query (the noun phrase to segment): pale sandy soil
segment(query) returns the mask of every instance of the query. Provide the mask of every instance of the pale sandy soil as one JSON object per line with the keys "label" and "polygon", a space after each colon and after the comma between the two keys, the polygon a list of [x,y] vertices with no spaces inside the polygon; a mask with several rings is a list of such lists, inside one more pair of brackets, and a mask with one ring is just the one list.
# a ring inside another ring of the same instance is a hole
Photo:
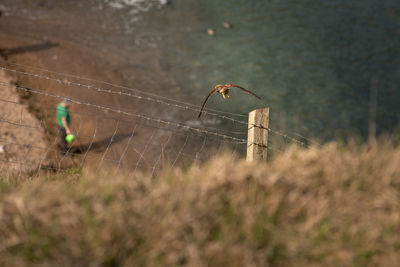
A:
{"label": "pale sandy soil", "polygon": [[[9,172],[29,171],[37,169],[40,164],[47,165],[46,152],[48,149],[45,140],[44,131],[39,122],[28,110],[28,106],[19,104],[19,97],[16,89],[11,86],[1,86],[0,95],[0,108],[1,112],[0,121],[0,170]],[[0,83],[11,83],[12,79],[6,75],[3,71],[0,71]]]}

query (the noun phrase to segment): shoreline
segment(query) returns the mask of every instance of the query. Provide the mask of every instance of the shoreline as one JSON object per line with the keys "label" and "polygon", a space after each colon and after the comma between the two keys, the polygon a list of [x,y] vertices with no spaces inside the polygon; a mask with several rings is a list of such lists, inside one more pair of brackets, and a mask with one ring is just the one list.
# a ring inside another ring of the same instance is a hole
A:
{"label": "shoreline", "polygon": [[[12,77],[17,85],[35,90],[47,92],[60,97],[54,98],[31,93],[20,93],[20,102],[29,106],[31,113],[40,121],[44,128],[46,145],[52,148],[47,157],[52,168],[61,169],[76,166],[90,166],[96,168],[110,165],[118,168],[122,167],[129,170],[155,170],[170,163],[174,164],[180,159],[178,164],[184,164],[207,156],[197,154],[198,149],[203,143],[203,137],[190,137],[190,144],[186,145],[189,136],[187,132],[157,123],[147,121],[140,117],[130,117],[103,109],[98,109],[89,106],[72,104],[71,108],[72,118],[72,131],[78,137],[72,145],[69,157],[62,157],[57,153],[58,133],[55,117],[55,108],[62,97],[67,96],[80,101],[105,106],[113,106],[119,109],[135,113],[168,120],[174,113],[164,111],[164,107],[156,104],[120,96],[94,92],[78,86],[71,86],[27,75],[12,73]],[[9,67],[26,72],[89,85],[101,87],[108,90],[116,90],[110,86],[86,80],[83,82],[78,79],[44,72],[38,69],[49,70],[61,73],[77,74],[81,77],[88,77],[114,84],[132,84],[154,94],[173,83],[166,73],[162,71],[159,63],[153,62],[155,70],[148,75],[162,75],[165,79],[165,83],[158,87],[155,82],[147,83],[147,79],[140,77],[150,71],[146,69],[136,68],[133,76],[126,77],[124,70],[114,62],[108,62],[106,58],[100,58],[85,47],[65,41],[52,40],[59,45],[47,49],[11,54],[7,60],[27,67],[13,66]],[[0,32],[0,49],[7,49],[17,51],[29,47],[38,42],[30,37],[24,38],[20,36],[9,38],[9,34]],[[215,150],[217,143],[208,139],[207,145],[203,148]],[[144,55],[136,55],[135,62],[143,60]],[[7,61],[3,60],[1,65],[7,65]],[[189,153],[192,155],[185,155],[185,151]],[[36,69],[27,66],[37,67]]]}

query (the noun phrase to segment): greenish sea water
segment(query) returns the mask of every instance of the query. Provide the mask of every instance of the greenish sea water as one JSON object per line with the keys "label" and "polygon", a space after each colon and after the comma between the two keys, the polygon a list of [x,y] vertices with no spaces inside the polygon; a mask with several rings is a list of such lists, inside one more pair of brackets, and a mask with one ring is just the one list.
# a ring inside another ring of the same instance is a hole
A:
{"label": "greenish sea water", "polygon": [[[282,1],[248,1],[244,0],[204,1],[186,0],[173,2],[164,14],[168,19],[166,23],[162,23],[165,33],[164,55],[170,71],[183,87],[190,91],[194,99],[200,102],[209,88],[218,83],[236,83],[253,90],[265,99],[263,103],[254,98],[237,93],[226,103],[219,98],[211,101],[208,105],[230,111],[245,113],[256,107],[269,106],[271,110],[271,126],[292,133],[296,132],[309,137],[317,137],[324,140],[355,135],[365,138],[368,133],[370,102],[370,92],[377,91],[377,108],[376,121],[378,134],[386,131],[391,132],[399,126],[400,116],[400,1],[346,1],[342,0],[326,1],[311,0],[307,1],[286,0]],[[216,28],[216,37],[211,37],[204,33],[206,28]],[[234,28],[227,30],[221,25],[225,21],[231,22]]]}
{"label": "greenish sea water", "polygon": [[[127,77],[125,86],[137,86],[129,78],[138,66],[129,65],[136,52],[147,54],[149,60],[143,62],[144,68],[149,68],[149,76],[144,75],[143,79],[151,80],[159,85],[158,93],[178,100],[200,105],[207,94],[217,83],[235,83],[252,90],[262,97],[263,102],[237,91],[232,91],[230,101],[225,101],[219,96],[212,96],[207,107],[246,115],[252,109],[267,106],[271,108],[270,128],[293,134],[326,141],[341,137],[356,136],[366,139],[371,118],[371,103],[376,102],[376,133],[392,133],[400,128],[400,1],[387,1],[368,0],[360,1],[338,0],[325,1],[315,0],[200,0],[172,0],[168,1],[144,0],[87,0],[77,3],[70,1],[47,1],[5,0],[0,6],[10,16],[25,16],[32,32],[49,32],[54,35],[62,33],[64,37],[86,45],[91,45],[105,56],[111,55],[115,66]],[[162,70],[177,83],[176,88],[165,86],[165,76],[157,76],[147,63],[157,61]],[[197,119],[197,112],[187,112],[174,119],[188,121]],[[235,129],[239,127],[222,121],[220,127]],[[209,27],[216,30],[216,36],[210,36],[205,32]],[[42,28],[29,24],[29,20],[43,23]],[[222,27],[225,20],[234,26],[230,29]],[[58,31],[49,25],[48,21],[57,22]],[[377,97],[371,97],[371,93],[376,92]]]}

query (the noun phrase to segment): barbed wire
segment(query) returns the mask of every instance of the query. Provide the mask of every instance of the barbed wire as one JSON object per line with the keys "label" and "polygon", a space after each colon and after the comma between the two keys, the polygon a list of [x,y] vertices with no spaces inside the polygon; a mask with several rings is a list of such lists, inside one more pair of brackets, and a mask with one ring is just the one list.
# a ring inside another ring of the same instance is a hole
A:
{"label": "barbed wire", "polygon": [[98,126],[98,121],[96,120],[95,128],[94,133],[87,150],[86,151],[84,156],[80,164],[81,168],[83,166],[84,162],[86,159],[88,153],[92,147],[93,145],[93,143],[96,137]]}
{"label": "barbed wire", "polygon": [[[173,126],[188,130],[190,130],[215,136],[240,142],[247,142],[247,140],[213,132],[202,129],[189,126],[181,123],[159,119],[154,118],[141,114],[134,113],[125,111],[111,107],[78,100],[70,98],[71,102],[79,105],[83,105],[109,111],[115,112],[115,113],[124,115],[131,116],[147,120],[165,124],[169,126]],[[44,95],[50,97],[59,99],[63,99],[65,96],[57,95],[41,91],[30,88],[12,84],[0,82],[0,86],[10,86],[20,90],[37,94]]]}
{"label": "barbed wire", "polygon": [[[41,75],[37,74],[34,74],[22,71],[14,70],[3,67],[0,66],[0,70],[17,73],[23,75],[34,77],[57,82],[58,83],[70,86],[76,86],[84,88],[93,90],[97,92],[135,98],[143,100],[155,102],[159,104],[163,104],[172,107],[199,112],[201,107],[195,108],[188,106],[181,106],[183,105],[169,103],[159,99],[137,95],[120,91],[107,90],[102,88],[90,85],[78,83],[70,81],[66,81],[59,79]],[[240,123],[247,124],[247,122],[237,120],[233,118],[208,111],[203,112],[222,119]]]}
{"label": "barbed wire", "polygon": [[[137,129],[138,124],[135,124],[131,134],[128,140],[127,144],[124,149],[122,154],[121,155],[120,160],[119,158],[117,169],[119,169],[121,165],[122,160],[127,151],[129,146],[131,143],[131,141],[135,133],[136,127]],[[97,130],[97,127],[96,128]]]}
{"label": "barbed wire", "polygon": [[271,129],[272,128],[266,127],[265,127],[262,125],[250,124],[248,129],[255,128],[253,127],[263,129],[275,134],[279,135],[294,142],[299,144],[305,147],[306,147],[306,145],[305,143],[300,141],[285,134]]}
{"label": "barbed wire", "polygon": [[[84,144],[84,149],[70,151],[75,144],[81,146],[81,141],[75,143],[77,139],[70,144],[66,153],[57,158],[58,162],[50,166],[54,171],[63,169],[63,162],[69,155],[73,156],[70,161],[66,161],[64,165],[71,163],[76,164],[76,158],[80,161],[78,166],[82,167],[88,158],[92,163],[97,161],[97,169],[102,166],[103,161],[114,165],[118,169],[126,163],[132,165],[126,156],[133,157],[136,161],[133,165],[135,171],[143,167],[150,167],[153,176],[161,164],[165,164],[167,160],[173,168],[177,163],[184,164],[188,162],[197,160],[200,156],[205,159],[206,155],[203,151],[210,154],[209,144],[213,145],[214,154],[218,154],[225,145],[234,146],[233,155],[238,147],[242,151],[242,145],[263,147],[275,152],[283,153],[270,143],[266,144],[250,142],[246,139],[191,126],[184,123],[163,119],[125,110],[115,107],[97,104],[73,98],[71,102],[82,106],[112,112],[116,117],[85,111],[70,111],[71,114],[79,115],[79,120],[74,129],[74,135],[78,138],[85,138],[90,139],[90,145]],[[24,111],[28,112],[32,104],[23,103],[13,100],[0,98],[0,102],[16,105],[14,109],[7,109],[9,114],[3,114],[0,119],[0,123],[6,123],[13,126],[39,131],[43,133],[49,130],[44,123],[44,118],[40,119],[38,125],[24,122]],[[44,152],[37,156],[39,169],[47,167],[46,156],[61,151],[55,146],[60,137],[60,132],[54,138],[49,146],[40,146],[33,144],[24,144],[0,139],[0,141],[11,146],[18,146],[27,150],[20,156],[21,160],[16,161],[14,156],[6,159],[28,167],[30,161],[27,159],[32,151],[38,149]],[[6,82],[0,82],[0,86],[12,88],[33,94],[58,99],[64,99],[65,95],[58,94]],[[98,141],[99,120],[113,120],[116,124],[111,136]],[[262,125],[249,124],[241,121],[249,127],[256,127],[274,133],[294,142],[305,145],[305,143]],[[138,126],[151,127],[155,130],[146,130],[144,140],[136,143],[132,141]],[[85,116],[95,117],[95,125],[91,124],[90,128],[94,130],[93,134],[88,135],[86,130],[81,132],[82,126],[86,121]],[[119,130],[118,139],[129,137],[128,141],[123,141],[119,146],[114,146],[115,139]],[[56,111],[55,107],[39,107],[39,113],[48,110]],[[175,141],[181,141],[180,146],[168,144],[173,136]],[[126,129],[134,129],[129,131],[129,135],[122,132],[122,128],[126,133]],[[125,127],[118,128],[121,123],[126,123]],[[170,133],[162,133],[157,130],[168,131]],[[134,121],[123,116],[136,118]],[[7,118],[13,112],[12,120]],[[149,158],[148,154],[157,153]],[[227,131],[231,134],[239,132]],[[96,153],[103,153],[97,157]],[[166,152],[166,161],[163,159]]]}
{"label": "barbed wire", "polygon": [[[96,124],[93,136],[79,134],[79,130],[78,128],[78,133],[74,136],[81,138],[85,138],[92,139],[88,149],[85,154],[89,151],[96,136],[98,119],[110,119],[110,117],[100,116],[95,116],[96,120]],[[12,125],[36,130],[42,132],[41,126],[36,126],[20,123],[11,122],[0,118],[0,123],[6,123]],[[157,130],[168,131],[175,134],[179,133],[179,131],[170,128],[160,127],[153,125],[146,124],[146,123],[137,122],[133,125],[138,126],[142,126],[156,129]],[[4,100],[0,98],[0,102],[11,103],[17,105],[29,106],[30,105],[22,104],[14,101]],[[93,113],[81,112],[74,112],[75,115],[83,115],[91,114]],[[132,121],[126,120],[119,120],[114,118],[114,121],[119,122],[132,123]],[[237,142],[227,141],[229,140],[224,140],[221,142],[229,144],[231,143],[233,144],[237,144]],[[85,161],[85,156],[83,157],[81,165],[83,165],[84,159]],[[208,137],[212,140],[219,140],[212,137]],[[197,135],[199,133],[195,132],[193,134]],[[82,127],[80,122],[79,128]],[[243,145],[243,142],[238,143]],[[54,110],[54,108],[51,109]]]}
{"label": "barbed wire", "polygon": [[[200,108],[200,106],[185,102],[173,99],[143,91],[143,90],[132,88],[107,82],[95,79],[93,79],[76,75],[59,72],[53,71],[38,67],[14,62],[10,61],[6,61],[3,63],[10,65],[34,69],[62,76],[71,77],[77,79],[86,80],[88,81],[100,83],[114,87],[138,92],[155,97],[157,97],[178,103],[189,105],[194,106],[192,107]],[[209,108],[205,108],[206,112],[207,110],[226,114],[247,118],[247,115],[232,112],[228,112]],[[358,95],[351,91],[346,91],[345,94],[351,99],[359,99],[359,95]],[[396,116],[396,112],[390,112],[383,110],[378,111],[384,115],[391,116]],[[367,104],[364,100],[362,104],[369,105],[369,101]],[[310,142],[314,141],[309,139],[305,138],[304,139]],[[308,90],[313,90],[315,88],[311,88]]]}
{"label": "barbed wire", "polygon": [[[250,143],[247,141],[243,139],[237,144],[242,144],[246,143],[250,146],[251,145],[255,145],[267,148],[273,151],[279,152],[282,153],[282,151],[277,150],[277,149],[270,146],[271,145],[267,146],[262,144],[256,143]],[[38,127],[36,127],[28,125],[21,125],[16,123],[8,122],[12,124],[30,128],[34,128],[41,129]],[[264,127],[261,125],[253,125],[254,127],[258,127],[269,131],[274,131],[269,128]],[[4,102],[12,103],[14,104],[18,104],[23,105],[19,103],[14,101],[4,100]],[[305,144],[300,142],[297,142],[304,146],[305,146]],[[200,150],[203,148],[204,144],[203,142],[203,144]],[[89,136],[82,136],[85,137],[89,138]],[[3,99],[0,99],[0,101],[3,101]],[[108,119],[110,117],[104,117]],[[295,142],[298,140],[292,140]],[[90,113],[85,113],[88,114],[92,114]],[[95,133],[93,137],[95,137]],[[4,121],[2,120],[0,120],[0,121]],[[291,138],[289,137],[288,137],[289,139]],[[77,113],[79,112],[74,112]],[[0,84],[1,86],[1,82]],[[77,136],[79,136],[78,134]]]}
{"label": "barbed wire", "polygon": [[[182,101],[151,93],[141,90],[125,86],[115,84],[103,81],[79,76],[75,75],[58,72],[48,70],[41,68],[19,64],[17,63],[7,61],[6,63],[9,65],[13,65],[23,67],[38,69],[38,70],[54,74],[61,76],[70,77],[77,79],[84,80],[92,82],[100,83],[106,85],[116,88],[124,89],[133,92],[135,92],[153,97],[162,99],[181,104],[185,105],[187,106],[180,106],[180,108],[189,109],[189,107],[193,107],[197,109],[190,108],[196,112],[200,112],[201,106]],[[247,118],[247,115],[236,113],[218,110],[209,108],[204,108],[204,112],[215,116],[216,114],[210,112],[210,111],[236,116],[243,117]],[[18,71],[22,74],[31,76],[55,81],[59,80],[62,82],[64,82],[59,79],[53,78],[41,75],[28,73],[29,72]],[[81,86],[86,87],[91,85],[79,85],[79,83],[72,83],[71,81],[71,85]],[[17,70],[10,69],[3,67],[2,68],[7,71],[17,71]],[[108,90],[103,90],[107,93],[109,93]],[[145,99],[145,100],[153,101],[149,99]],[[97,87],[96,87],[96,89],[102,89]],[[133,94],[132,97],[136,97]],[[167,102],[159,102],[161,103],[165,103]],[[90,89],[95,89],[94,87]],[[168,103],[168,104],[173,105],[169,103]]]}
{"label": "barbed wire", "polygon": [[187,144],[188,140],[188,136],[187,135],[184,143],[179,151],[179,152],[172,165],[172,167],[174,167],[176,163],[183,151]]}
{"label": "barbed wire", "polygon": [[[266,146],[262,144],[254,143],[249,143],[247,140],[235,138],[233,137],[229,137],[225,135],[222,135],[202,130],[200,130],[200,132],[217,135],[217,136],[225,138],[231,138],[232,140],[239,141],[238,143],[242,143],[242,144],[246,143],[249,145],[255,145],[265,147],[272,150],[277,150],[270,146]],[[46,95],[55,97],[62,98],[62,96],[53,95],[48,93],[36,91],[30,88],[27,88],[15,85],[11,85],[16,88],[19,89],[23,89],[23,90]],[[273,131],[269,128],[264,127],[261,125],[254,125],[254,127],[258,127],[269,131]],[[199,129],[191,127],[188,127],[188,129],[192,129],[199,130]],[[103,107],[99,105],[97,105],[101,108],[105,108],[110,109],[107,107]],[[159,120],[157,119],[153,119],[158,122],[159,122]],[[82,102],[76,101],[76,103],[80,103]],[[177,126],[182,126],[179,124],[177,124]],[[304,145],[306,144],[299,142],[300,143]],[[1,83],[0,83],[0,85],[5,85]],[[89,106],[94,104],[88,104]],[[294,139],[293,141],[298,141]],[[9,102],[13,102],[11,101],[6,101]],[[162,122],[166,123],[163,121],[161,121]],[[168,123],[170,123],[171,122],[166,122]],[[147,116],[146,119],[148,119]],[[84,104],[86,103],[81,103]],[[115,111],[118,112],[120,111]],[[185,128],[187,127],[186,125]]]}
{"label": "barbed wire", "polygon": [[[2,140],[0,140],[0,142],[21,146],[30,147],[38,149],[46,150],[46,148],[28,144],[29,145],[24,145],[13,142],[6,141]],[[11,122],[9,121],[1,120],[1,122],[7,123],[13,125],[31,128],[31,129],[35,129],[44,130],[39,127],[34,127],[34,126]],[[180,150],[179,151],[176,158],[175,159],[173,164],[174,166],[178,159],[180,154],[184,154],[182,152],[187,143],[188,139],[188,136],[186,136],[186,139],[184,144]],[[105,158],[105,154],[108,150],[110,146],[117,131],[114,131],[113,137],[110,138],[110,142],[107,147],[106,150],[101,158],[103,161]],[[203,150],[205,143],[206,139],[206,135],[204,135],[204,139],[202,144],[198,152],[194,153],[196,154],[195,158],[197,158],[197,155]],[[255,145],[263,147],[268,147],[266,148],[273,150],[277,150],[270,146],[266,146],[262,144],[253,143],[249,143],[249,145]],[[88,152],[92,143],[96,136],[96,132],[97,128],[96,126],[91,143],[87,151]],[[90,138],[91,136],[80,135],[78,130],[78,132],[75,137],[85,137]],[[75,153],[67,151],[66,155],[78,155],[81,153]],[[134,131],[137,126],[136,124],[135,127],[133,131],[132,130],[131,139],[134,134]],[[50,149],[51,145],[47,150],[56,151],[55,149]],[[152,136],[146,146],[148,147],[149,144],[152,138]],[[145,151],[144,151],[140,153],[141,158]],[[116,163],[118,161],[112,161],[108,160],[108,161]],[[235,143],[235,147],[238,144],[242,144],[240,143]],[[130,141],[129,140],[127,146],[128,147],[130,143]],[[118,162],[119,166],[120,165],[121,159]],[[98,157],[89,157],[92,158],[100,158]],[[84,157],[85,159],[86,155],[86,153]],[[220,150],[220,147],[217,149]],[[123,157],[122,153],[121,158]],[[11,102],[13,101],[8,101]]]}
{"label": "barbed wire", "polygon": [[[122,119],[99,114],[97,113],[81,111],[68,111],[73,115],[82,115],[92,117],[101,118],[107,120],[117,121],[129,123],[131,121]],[[239,135],[243,135],[247,134],[247,132],[241,131],[232,131],[224,129],[213,128],[211,127],[201,127],[210,131],[218,131],[225,132],[230,134]],[[11,104],[19,105],[27,107],[30,107],[30,104],[26,104],[18,102],[0,98],[0,102],[13,103]],[[54,111],[54,107],[40,107],[41,112],[42,111],[50,111],[48,110]]]}
{"label": "barbed wire", "polygon": [[[73,147],[77,148],[81,145],[75,145],[74,141],[69,147],[67,152],[59,160],[54,158],[52,152],[57,154],[61,151],[55,145],[60,138],[59,132],[48,147],[44,145],[37,145],[34,143],[19,143],[15,141],[4,140],[0,139],[0,144],[2,143],[9,146],[0,158],[4,162],[13,162],[16,164],[20,163],[21,168],[15,170],[21,173],[27,171],[32,171],[33,166],[39,165],[37,170],[44,169],[48,169],[48,160],[45,160],[48,154],[52,159],[51,170],[61,170],[64,168],[62,162],[68,156],[74,156],[73,159],[80,159],[75,157],[76,156],[83,158],[77,166],[82,167],[86,158],[91,160],[95,165],[95,161],[100,168],[103,161],[115,165],[118,169],[122,166],[122,161],[128,148],[138,154],[138,158],[134,164],[134,171],[147,166],[151,167],[152,175],[161,167],[160,163],[166,149],[169,151],[171,163],[175,165],[178,161],[184,164],[183,157],[193,160],[197,159],[198,154],[203,150],[204,142],[196,152],[189,148],[190,154],[184,153],[185,145],[178,150],[174,151],[175,146],[171,146],[167,148],[168,143],[172,136],[176,137],[176,130],[172,129],[166,141],[158,142],[155,134],[158,130],[149,132],[153,135],[148,139],[142,140],[135,145],[140,145],[145,141],[146,144],[144,149],[132,146],[132,140],[136,130],[139,125],[162,130],[171,130],[169,129],[156,127],[138,122],[129,121],[134,129],[130,133],[130,138],[124,149],[122,154],[111,153],[113,159],[109,159],[107,152],[110,151],[115,139],[114,138],[119,130],[117,125],[111,138],[103,139],[103,143],[107,142],[101,150],[102,155],[94,155],[89,153],[97,135],[98,125],[98,118],[96,122],[93,135],[82,135],[80,132],[84,118],[79,118],[75,141],[82,137],[91,138],[89,146],[83,150],[79,150],[75,153],[69,150]],[[24,119],[18,116],[8,119],[6,113],[1,122],[17,127],[23,127],[29,130],[44,132],[48,130],[39,126],[25,123]],[[200,138],[196,132],[184,131],[177,131],[186,138],[185,144],[189,143],[189,136]],[[1,101],[0,102],[16,105],[27,106],[10,100]],[[13,145],[26,149],[26,151],[12,149]],[[231,140],[222,139],[217,142],[227,143],[229,144]],[[34,155],[33,159],[38,159],[33,161],[25,158]],[[149,155],[156,153],[157,157],[153,157],[149,158]],[[128,165],[131,157],[125,157]],[[30,135],[28,131],[24,131],[25,136]],[[30,150],[36,150],[35,154],[31,154]],[[76,165],[76,160],[72,160],[72,163]],[[44,152],[42,153],[37,154],[37,150]],[[159,155],[155,149],[160,149]],[[8,127],[7,131],[14,131]],[[214,136],[210,136],[212,143]],[[16,155],[18,155],[18,161],[15,159]],[[4,155],[8,160],[3,159]],[[14,110],[12,108],[4,110]],[[207,136],[205,133],[201,136]],[[116,125],[120,122],[117,120]],[[237,142],[233,143],[237,146]],[[194,140],[197,144],[197,139]],[[36,142],[33,140],[30,142]]]}
{"label": "barbed wire", "polygon": [[[39,166],[39,170],[42,165],[46,170],[46,166],[43,165],[43,161],[46,156],[50,151],[55,152],[59,152],[54,146],[59,136],[56,136],[53,143],[49,147],[34,145],[36,144],[21,144],[16,142],[5,140],[0,139],[0,143],[22,147],[30,149],[34,148],[45,152],[43,157],[40,161]],[[107,159],[105,156],[114,139],[112,136],[108,145],[102,156],[94,156],[85,154],[84,158],[99,159],[100,161],[99,166],[104,161],[118,165],[118,169],[121,164],[121,160],[124,155],[122,154],[119,160],[115,160]],[[148,140],[144,149],[141,153],[137,149],[133,149],[140,155],[140,157],[136,164],[135,170],[137,170],[139,166],[141,160],[146,160],[144,155],[148,149],[150,145],[154,135],[154,130],[152,133],[152,137]],[[166,142],[161,145],[162,149],[158,159],[155,162],[152,169],[153,175],[159,163],[160,157],[162,156],[164,148],[173,134],[171,132]],[[175,164],[181,155],[183,155],[191,157],[199,153],[202,148],[197,152],[192,154],[187,154],[183,153],[183,146],[176,155],[175,159],[173,164]],[[61,162],[64,157],[58,162],[58,167],[52,167],[53,170],[61,170]],[[68,155],[77,156],[81,155],[81,153],[76,153],[68,151],[66,154]],[[26,160],[22,160],[14,163],[27,163],[23,165],[29,166]],[[124,151],[131,145],[129,140]],[[188,136],[186,133],[186,139],[185,143],[187,144]],[[93,136],[94,138],[96,135],[96,129]],[[132,131],[131,138],[134,134],[134,131]],[[80,166],[83,166],[83,159]],[[89,152],[90,146],[89,147],[86,152]],[[115,136],[116,132],[115,130],[113,136]],[[12,125],[20,125],[15,123]],[[28,151],[25,155],[29,155]],[[5,161],[4,159],[5,163],[10,161]],[[91,145],[93,142],[91,140]],[[135,129],[137,125],[135,125]],[[78,135],[75,137],[79,137]]]}
{"label": "barbed wire", "polygon": [[[61,162],[64,157],[60,160],[57,167],[50,167],[43,165],[43,161],[46,155],[51,151],[57,152],[58,151],[54,146],[58,137],[60,136],[56,136],[52,145],[48,147],[29,144],[22,144],[15,142],[0,139],[0,143],[1,143],[23,147],[30,149],[38,149],[42,151],[45,151],[44,156],[40,161],[38,170],[43,169],[49,169],[59,171],[63,169],[61,166]],[[122,154],[120,160],[113,160],[105,158],[105,156],[111,145],[117,132],[118,126],[118,122],[112,136],[109,142],[105,151],[102,156],[94,156],[85,154],[85,158],[100,159],[99,166],[104,161],[111,163],[118,164],[118,169],[121,163],[121,160],[124,155]],[[173,161],[172,166],[173,167],[181,156],[187,156],[197,158],[198,154],[203,150],[205,143],[206,139],[206,135],[204,135],[204,142],[196,153],[188,154],[184,153],[183,151],[189,140],[189,135],[186,135],[186,139],[182,146],[176,154],[175,160]],[[148,140],[142,152],[140,152],[136,149],[134,149],[140,156],[139,160],[136,163],[135,172],[139,165],[141,160],[145,160],[144,155],[148,149],[150,145],[154,135],[154,130],[151,137]],[[171,133],[168,138],[166,142],[161,145],[161,152],[159,156],[155,162],[152,168],[152,174],[154,175],[156,169],[163,154],[164,148],[172,135]],[[3,162],[7,162],[29,166],[32,164],[25,160],[16,161],[12,159],[10,160],[2,160]],[[6,122],[12,125],[23,126],[25,125],[21,122],[20,123]],[[65,154],[72,155],[81,155],[81,153],[74,153],[69,151]],[[79,129],[82,127],[80,122],[76,136],[79,137]],[[131,135],[131,139],[134,134],[137,125],[135,125]],[[91,143],[92,144],[94,139],[96,135],[96,129],[95,131]],[[253,143],[251,144],[265,147],[263,146],[265,145]],[[129,140],[126,147],[130,147],[130,140]],[[270,149],[277,151],[270,146],[266,146]],[[40,127],[32,127],[28,127],[37,129]],[[219,152],[221,146],[221,142],[218,149]],[[22,173],[22,168],[18,170]],[[238,144],[237,142],[235,145],[235,149]],[[86,152],[90,151],[90,145],[89,148]],[[26,157],[29,153],[25,153]],[[125,153],[127,148],[125,148],[124,153]],[[97,130],[97,124],[96,127]]]}
{"label": "barbed wire", "polygon": [[115,136],[117,133],[120,121],[119,123],[119,120],[116,124],[116,126],[113,134],[110,139],[110,141],[107,146],[105,152],[104,152],[100,162],[98,166],[100,166],[97,168],[99,168],[103,161],[111,145],[114,140]]}
{"label": "barbed wire", "polygon": [[270,145],[266,145],[261,143],[252,142],[248,142],[247,145],[247,147],[249,147],[253,145],[269,149],[275,151],[282,153],[284,152],[277,149],[272,148]]}
{"label": "barbed wire", "polygon": [[[90,85],[82,84],[68,81],[64,81],[60,79],[50,77],[26,72],[12,69],[5,68],[0,66],[0,69],[6,71],[13,72],[21,74],[53,81],[57,82],[61,84],[69,85],[73,85],[90,89],[100,92],[105,93],[123,96],[133,97],[144,100],[148,101],[152,101],[160,104],[164,104],[172,107],[199,112],[200,106],[196,106],[189,103],[181,102],[185,104],[194,106],[197,108],[195,109],[188,106],[184,106],[173,104],[157,99],[149,97],[145,97],[119,91],[108,90],[97,87]],[[282,137],[306,147],[306,144],[297,139],[279,131],[274,130],[270,128],[265,127],[261,127],[257,125],[253,124],[249,124],[248,122],[240,120],[223,115],[207,111],[208,114],[219,118],[250,127],[258,127],[269,131],[272,133],[282,136]],[[302,137],[306,141],[316,143],[315,141]],[[120,88],[127,89],[132,89],[124,86],[117,86]],[[108,84],[108,83],[96,80],[91,80],[93,81]],[[169,98],[165,98],[171,101],[180,102]],[[160,97],[157,95],[148,93],[150,95],[156,97]],[[23,66],[23,65],[12,63],[12,65]],[[139,92],[148,94],[147,92],[142,91],[138,90]],[[245,134],[245,132],[241,132],[237,134]],[[108,85],[116,86],[112,84]],[[76,76],[72,75],[68,75],[71,76]],[[47,71],[51,73],[51,71]]]}
{"label": "barbed wire", "polygon": [[152,176],[153,178],[156,169],[161,159],[164,154],[164,150],[167,145],[169,142],[172,136],[172,134],[169,134],[168,138],[167,138],[166,142],[164,142],[161,146],[161,152],[159,156],[156,161],[157,162],[153,165],[152,172]]}
{"label": "barbed wire", "polygon": [[[88,151],[89,152],[94,140],[96,136],[97,128],[97,122],[96,120],[96,125],[94,133],[92,137],[79,134],[79,131],[76,135],[75,133],[76,138],[84,137],[88,138],[92,138],[92,139],[83,159],[80,165],[83,166],[83,161],[84,161],[86,157],[91,158],[99,158],[97,157],[91,157],[87,156]],[[10,122],[5,120],[3,120],[0,122],[5,123],[12,125],[26,127],[37,130],[41,131],[45,130],[39,127],[31,127],[33,126],[23,124]],[[75,153],[71,152],[68,150],[64,156],[63,155],[62,160],[65,156],[70,155],[80,155],[80,153]],[[27,147],[31,147],[40,149],[45,149],[44,147],[40,147],[27,144],[29,145],[24,145]],[[198,152],[195,153],[196,155],[201,152],[204,146],[205,142],[204,142]],[[56,136],[54,140],[53,145],[50,146],[49,149],[53,146],[59,136]],[[109,145],[107,146],[109,149],[111,142],[112,144],[113,136],[112,138],[111,136]],[[236,147],[239,144],[244,144],[242,143],[234,143]],[[121,155],[121,157],[118,163],[119,165],[123,155]],[[136,123],[134,129],[140,124]],[[140,153],[140,152],[137,153],[141,155],[145,153],[144,152]],[[167,130],[164,128],[157,128],[163,130]],[[221,143],[225,143],[224,142],[229,144],[229,142],[224,141]],[[17,143],[10,143],[8,144],[13,144],[18,145]],[[134,133],[134,131],[133,130],[131,136],[132,137]],[[177,154],[185,154],[181,152]],[[103,153],[103,158],[104,160],[105,156]],[[110,161],[115,163],[118,161]],[[130,145],[128,142],[127,147]],[[149,126],[147,125],[143,125],[147,127]],[[188,138],[188,135],[186,135],[186,138]],[[206,138],[206,135],[204,135],[204,138]],[[52,151],[57,151],[53,149]],[[173,162],[176,162],[177,158],[176,160]],[[172,134],[171,132],[170,137]],[[183,149],[179,150],[182,151]],[[115,136],[115,134],[112,135]],[[197,158],[197,156],[194,157]]]}
{"label": "barbed wire", "polygon": [[[204,138],[201,146],[198,152],[196,153],[195,158],[197,161],[200,152],[202,151],[205,145],[206,141],[206,135],[204,135]],[[238,144],[235,144],[235,148],[237,145]]]}

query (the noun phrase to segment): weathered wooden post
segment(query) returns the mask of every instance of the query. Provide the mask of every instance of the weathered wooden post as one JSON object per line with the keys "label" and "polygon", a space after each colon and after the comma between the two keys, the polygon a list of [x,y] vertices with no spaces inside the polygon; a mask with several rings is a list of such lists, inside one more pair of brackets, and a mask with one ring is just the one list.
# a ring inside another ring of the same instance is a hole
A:
{"label": "weathered wooden post", "polygon": [[264,108],[262,109],[258,109],[254,110],[249,113],[248,126],[248,132],[247,155],[246,160],[250,162],[257,161],[266,160],[267,158],[268,135],[269,119],[269,108]]}

